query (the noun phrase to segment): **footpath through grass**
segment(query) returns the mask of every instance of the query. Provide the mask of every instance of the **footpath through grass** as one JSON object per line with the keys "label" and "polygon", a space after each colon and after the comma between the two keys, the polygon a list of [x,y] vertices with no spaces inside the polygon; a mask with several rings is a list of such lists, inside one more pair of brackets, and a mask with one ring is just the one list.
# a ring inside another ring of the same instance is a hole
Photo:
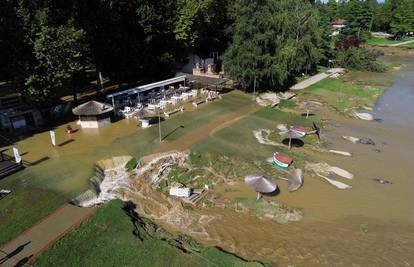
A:
{"label": "footpath through grass", "polygon": [[232,255],[215,248],[203,248],[198,252],[185,253],[167,242],[153,237],[147,236],[142,240],[133,234],[135,227],[131,220],[122,209],[123,203],[117,199],[106,204],[97,211],[90,220],[86,221],[75,231],[67,235],[57,242],[52,248],[47,251],[36,260],[35,266],[113,266],[187,266],[191,267],[204,266],[218,266],[222,267],[229,266],[261,266],[261,264],[246,262]]}

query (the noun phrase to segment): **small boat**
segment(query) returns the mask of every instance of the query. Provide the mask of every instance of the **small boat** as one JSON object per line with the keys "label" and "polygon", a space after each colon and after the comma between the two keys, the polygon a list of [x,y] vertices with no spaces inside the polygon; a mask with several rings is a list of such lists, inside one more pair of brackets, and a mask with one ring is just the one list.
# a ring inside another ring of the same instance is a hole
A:
{"label": "small boat", "polygon": [[299,126],[293,126],[289,129],[292,131],[296,133],[302,137],[306,136],[307,132],[307,129],[305,127]]}
{"label": "small boat", "polygon": [[275,152],[273,155],[273,164],[278,167],[284,170],[286,170],[293,161],[294,160],[290,157],[279,152]]}

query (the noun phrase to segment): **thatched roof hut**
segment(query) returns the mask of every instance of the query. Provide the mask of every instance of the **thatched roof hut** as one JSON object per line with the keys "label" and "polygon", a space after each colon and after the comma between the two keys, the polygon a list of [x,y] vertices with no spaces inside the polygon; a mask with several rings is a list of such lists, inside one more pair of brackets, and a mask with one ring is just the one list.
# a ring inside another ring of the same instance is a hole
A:
{"label": "thatched roof hut", "polygon": [[113,112],[113,107],[108,104],[95,101],[91,101],[87,102],[76,107],[72,111],[75,115],[79,116],[79,122],[82,128],[98,128],[104,125],[111,123],[111,116]]}

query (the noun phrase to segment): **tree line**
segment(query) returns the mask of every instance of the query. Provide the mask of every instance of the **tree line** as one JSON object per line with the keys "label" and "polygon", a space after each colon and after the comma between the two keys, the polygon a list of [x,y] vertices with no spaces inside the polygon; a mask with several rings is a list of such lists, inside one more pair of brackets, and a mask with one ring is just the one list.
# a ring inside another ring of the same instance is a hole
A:
{"label": "tree line", "polygon": [[414,0],[386,0],[382,2],[377,2],[376,0],[360,1],[351,0],[347,1],[342,0],[338,1],[334,0],[329,0],[326,5],[326,13],[331,21],[334,21],[338,19],[344,19],[350,23],[356,23],[361,25],[361,30],[376,31],[383,31],[395,34],[400,34],[414,31]]}
{"label": "tree line", "polygon": [[[328,64],[329,60],[337,57],[337,50],[333,49],[330,23],[337,18],[345,18],[349,24],[349,29],[339,40],[347,40],[351,37],[361,40],[371,29],[397,28],[397,20],[386,22],[376,16],[391,5],[397,18],[406,23],[406,15],[401,17],[397,10],[409,10],[406,6],[400,7],[401,3],[412,5],[412,0],[387,1],[380,5],[376,1],[354,0],[337,3],[333,0],[326,3],[309,0],[103,0],[2,0],[0,11],[0,81],[8,81],[14,85],[15,89],[38,103],[52,102],[69,91],[75,96],[89,87],[91,69],[95,75],[101,73],[112,81],[124,82],[137,81],[146,82],[172,76],[180,64],[186,62],[188,55],[195,54],[207,58],[211,52],[218,52],[223,55],[223,68],[227,76],[236,80],[245,88],[250,88],[255,82],[268,89],[286,86],[299,74],[315,70],[318,64]],[[375,61],[375,57],[362,60]]]}

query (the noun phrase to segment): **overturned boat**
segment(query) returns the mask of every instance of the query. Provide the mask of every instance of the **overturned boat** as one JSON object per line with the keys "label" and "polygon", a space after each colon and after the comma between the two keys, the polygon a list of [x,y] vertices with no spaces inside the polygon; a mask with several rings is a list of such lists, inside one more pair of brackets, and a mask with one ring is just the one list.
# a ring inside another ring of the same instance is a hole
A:
{"label": "overturned boat", "polygon": [[275,166],[284,170],[286,170],[293,161],[293,159],[289,156],[286,155],[279,152],[275,152],[273,155],[273,163]]}

